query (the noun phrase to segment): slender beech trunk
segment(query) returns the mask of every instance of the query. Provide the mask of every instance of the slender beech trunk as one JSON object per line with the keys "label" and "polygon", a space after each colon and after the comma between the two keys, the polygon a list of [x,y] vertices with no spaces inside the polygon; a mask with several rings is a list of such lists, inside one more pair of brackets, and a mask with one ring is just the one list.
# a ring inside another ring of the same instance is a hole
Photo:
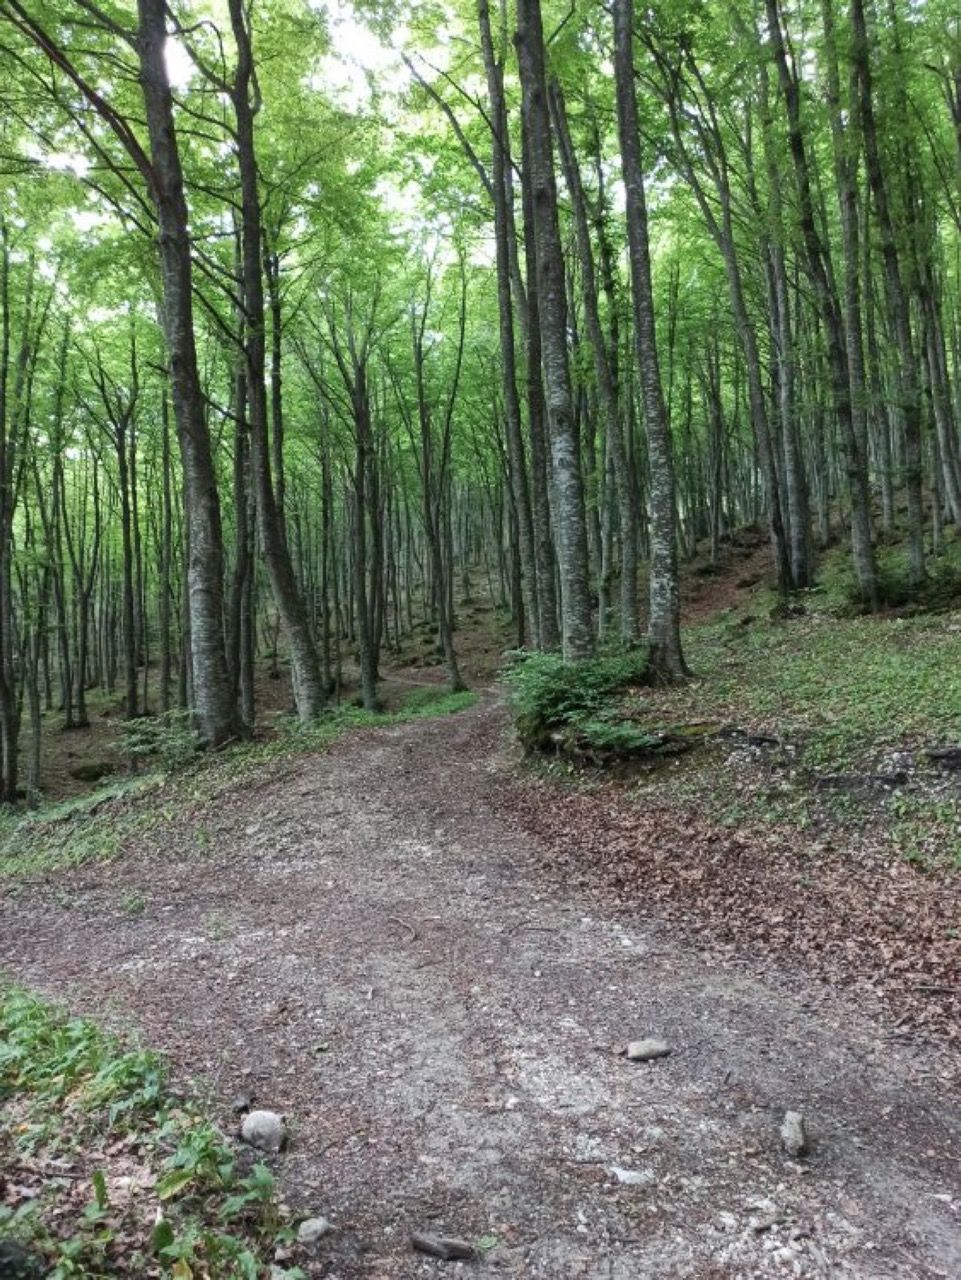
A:
{"label": "slender beech trunk", "polygon": [[609,456],[614,476],[620,532],[620,593],[619,626],[622,641],[629,645],[637,641],[637,558],[634,532],[637,517],[634,488],[631,481],[614,373],[600,317],[597,275],[591,238],[588,211],[579,165],[568,125],[566,107],[560,86],[555,79],[549,88],[560,157],[573,211],[576,242],[580,264],[585,323],[592,352],[599,401],[604,420],[606,448],[602,456],[601,492]]}
{"label": "slender beech trunk", "polygon": [[161,508],[159,607],[160,655],[159,688],[159,702],[161,714],[166,714],[171,706],[172,645],[171,607],[172,541],[172,494],[168,397],[165,388],[161,403]]}
{"label": "slender beech trunk", "polygon": [[851,506],[852,553],[859,590],[863,600],[872,608],[877,605],[877,582],[866,461],[853,418],[846,334],[836,293],[828,266],[826,248],[819,233],[810,167],[800,114],[800,87],[797,71],[789,66],[781,24],[779,0],[766,0],[768,33],[787,112],[789,142],[799,199],[799,214],[808,272],[815,288],[825,332],[835,414],[840,428]]}
{"label": "slender beech trunk", "polygon": [[634,322],[635,354],[641,381],[649,459],[649,511],[651,554],[650,558],[648,635],[650,647],[649,675],[659,683],[682,679],[687,673],[681,646],[677,554],[674,466],[657,350],[646,202],[641,154],[633,52],[634,0],[614,0],[615,88],[619,140],[626,197],[626,214]]}
{"label": "slender beech trunk", "polygon": [[[503,83],[503,67],[496,57],[491,30],[488,0],[478,0],[477,8],[493,126],[492,134],[491,191],[493,203],[500,347],[500,373],[506,433],[508,469],[518,537],[523,609],[533,646],[540,647],[541,639],[533,524],[517,382],[514,318],[511,291],[510,219],[508,203],[510,193],[506,185],[509,157],[506,153],[508,125]],[[524,636],[524,623],[522,619],[520,635]]]}
{"label": "slender beech trunk", "polygon": [[325,705],[325,694],[319,660],[290,554],[272,480],[268,436],[265,315],[262,263],[263,233],[254,134],[255,101],[250,96],[254,87],[254,67],[248,17],[242,0],[229,0],[231,23],[237,47],[237,67],[231,93],[234,108],[242,206],[242,251],[245,322],[245,347],[248,383],[250,460],[261,544],[275,602],[283,625],[290,651],[294,697],[300,719],[306,722],[318,717]]}
{"label": "slender beech trunk", "polygon": [[898,353],[898,381],[905,437],[905,483],[907,492],[909,527],[909,574],[912,584],[920,584],[925,576],[923,529],[924,522],[920,382],[910,323],[908,292],[904,284],[889,200],[886,176],[882,165],[875,118],[871,68],[863,0],[851,0],[850,12],[853,38],[852,53],[859,94],[859,104],[867,173],[876,211],[884,273],[885,293],[891,329]]}
{"label": "slender beech trunk", "polygon": [[169,359],[171,392],[182,462],[188,531],[187,597],[189,604],[191,663],[194,688],[193,704],[201,734],[213,746],[235,736],[241,728],[228,671],[223,626],[223,542],[219,498],[198,370],[193,321],[191,248],[183,178],[166,63],[166,5],[164,0],[138,0],[140,72],[151,152],[149,183],[159,222],[158,240],[163,294],[163,319]]}
{"label": "slender beech trunk", "polygon": [[[565,660],[577,661],[593,654],[594,640],[591,618],[585,503],[568,360],[565,278],[553,164],[540,0],[518,0],[516,38],[523,96],[522,125],[527,138],[536,258],[542,363],[551,441],[551,455],[561,592],[562,647]],[[529,369],[529,377],[537,376],[537,370]]]}

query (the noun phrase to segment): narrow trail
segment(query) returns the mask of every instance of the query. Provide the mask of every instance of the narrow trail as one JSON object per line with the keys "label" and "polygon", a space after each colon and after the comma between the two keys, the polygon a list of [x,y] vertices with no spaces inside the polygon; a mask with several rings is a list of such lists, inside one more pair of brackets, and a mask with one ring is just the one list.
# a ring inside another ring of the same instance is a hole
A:
{"label": "narrow trail", "polygon": [[[214,1084],[228,1125],[230,1097],[242,1089],[289,1116],[294,1138],[277,1165],[290,1204],[331,1217],[339,1230],[322,1243],[312,1274],[345,1280],[459,1275],[634,1280],[638,1277],[956,1277],[961,1275],[961,1164],[961,1115],[921,1050],[886,1046],[856,1007],[798,979],[783,984],[766,961],[746,976],[693,949],[666,926],[617,914],[583,891],[545,883],[530,839],[511,818],[502,711],[489,697],[468,713],[361,732],[256,789],[230,793],[192,820],[175,823],[164,845],[27,889],[0,902],[0,969],[78,1008],[134,1024],[185,1075]],[[468,1238],[495,1237],[498,1243],[481,1264],[440,1263],[411,1253],[408,1232],[423,1227]],[[779,1149],[778,1128],[786,1107],[805,1111],[816,1145],[808,1161],[793,1162]],[[663,1035],[674,1052],[655,1064],[629,1063],[618,1051],[628,1039]]]}

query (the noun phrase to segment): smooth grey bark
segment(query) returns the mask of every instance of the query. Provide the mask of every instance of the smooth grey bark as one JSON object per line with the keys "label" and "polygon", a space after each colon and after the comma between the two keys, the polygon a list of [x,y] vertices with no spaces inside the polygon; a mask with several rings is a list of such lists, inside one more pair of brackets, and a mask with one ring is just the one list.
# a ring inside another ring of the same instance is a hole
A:
{"label": "smooth grey bark", "polygon": [[958,457],[957,432],[951,402],[945,349],[937,296],[932,269],[929,262],[925,268],[921,286],[922,334],[939,459],[939,469],[943,477],[943,485],[952,520],[956,526],[961,527],[961,464]]}
{"label": "smooth grey bark", "polygon": [[[542,365],[550,436],[551,468],[561,590],[562,652],[567,661],[577,661],[592,656],[594,645],[590,600],[585,503],[568,358],[566,284],[558,214],[547,91],[544,44],[540,0],[518,0],[516,41],[522,88],[522,126],[527,138],[527,156],[532,204],[532,228],[535,242]],[[529,369],[531,379],[538,371]]]}
{"label": "smooth grey bark", "polygon": [[904,479],[907,492],[909,548],[909,578],[914,585],[920,584],[925,576],[923,529],[924,520],[920,380],[910,321],[908,292],[903,279],[885,175],[880,154],[874,108],[873,83],[863,0],[851,0],[852,56],[859,95],[860,118],[868,179],[875,205],[884,273],[885,294],[890,324],[898,355],[898,387],[903,418],[905,449]]}
{"label": "smooth grey bark", "polygon": [[532,190],[530,179],[532,168],[528,155],[528,137],[522,134],[522,176],[521,185],[524,229],[523,246],[527,281],[526,288],[515,286],[515,304],[522,319],[526,361],[526,400],[530,446],[531,501],[538,602],[540,649],[556,650],[561,644],[557,590],[556,556],[552,531],[551,486],[547,417],[542,370],[542,352],[539,293]]}
{"label": "smooth grey bark", "polygon": [[780,482],[766,400],[756,328],[747,305],[741,267],[734,234],[731,186],[727,153],[722,135],[712,111],[708,121],[695,116],[701,148],[715,188],[720,209],[720,218],[715,212],[691,158],[681,125],[681,76],[660,58],[675,145],[679,159],[709,230],[720,252],[727,282],[737,337],[744,357],[750,415],[767,493],[768,522],[779,590],[783,592],[794,586],[791,561],[784,525]]}
{"label": "smooth grey bark", "polygon": [[130,466],[134,445],[135,418],[140,392],[136,346],[131,336],[129,378],[123,387],[109,376],[98,352],[89,367],[100,401],[100,409],[88,405],[88,410],[111,440],[117,465],[117,485],[121,522],[121,615],[124,661],[124,714],[127,719],[134,719],[139,713],[139,701],[135,591],[134,513],[132,499],[133,479]]}
{"label": "smooth grey bark", "polygon": [[681,645],[678,576],[674,466],[657,349],[646,201],[640,143],[633,49],[634,0],[613,0],[615,89],[619,140],[626,197],[626,215],[634,323],[635,355],[640,376],[648,447],[650,552],[648,636],[650,648],[648,663],[650,678],[662,683],[682,679],[687,673]]}
{"label": "smooth grey bark", "polygon": [[785,247],[785,222],[781,175],[774,149],[773,124],[769,107],[767,68],[762,68],[761,79],[762,107],[762,134],[765,168],[770,196],[772,232],[767,241],[773,337],[776,357],[778,406],[784,459],[784,490],[792,585],[796,588],[806,588],[812,585],[813,574],[810,499],[799,433],[796,390],[797,376],[794,331]]}
{"label": "smooth grey bark", "polygon": [[270,454],[274,496],[281,536],[286,539],[286,470],[284,456],[283,355],[283,302],[280,278],[280,255],[265,245],[264,256],[264,274],[266,279],[270,319]]}
{"label": "smooth grey bark", "polygon": [[13,608],[12,557],[13,528],[17,499],[18,455],[22,445],[20,415],[26,366],[29,356],[28,334],[33,293],[33,265],[31,260],[24,298],[24,325],[11,386],[12,318],[10,299],[11,256],[6,222],[0,217],[0,803],[13,804],[18,799],[19,739],[21,718],[15,670],[15,642]]}
{"label": "smooth grey bark", "polygon": [[517,382],[516,354],[511,283],[511,216],[509,202],[513,198],[505,182],[511,160],[507,153],[508,123],[503,84],[503,64],[496,58],[491,30],[488,0],[478,0],[477,9],[491,112],[493,121],[490,187],[494,212],[495,254],[500,346],[500,370],[510,486],[516,523],[523,611],[534,647],[540,647],[541,637],[533,522]]}
{"label": "smooth grey bark", "polygon": [[137,0],[137,32],[120,32],[136,51],[149,143],[145,151],[133,126],[78,71],[67,54],[18,0],[4,0],[4,11],[22,33],[58,67],[117,138],[144,181],[156,215],[163,304],[162,316],[169,361],[169,376],[183,472],[188,567],[184,585],[187,605],[184,627],[192,648],[189,665],[195,682],[193,705],[198,728],[205,742],[213,746],[233,738],[242,728],[231,692],[223,631],[223,543],[219,499],[198,369],[193,323],[191,246],[183,176],[165,56],[167,36],[165,0]]}
{"label": "smooth grey bark", "polygon": [[851,505],[851,531],[853,560],[860,593],[865,603],[872,608],[877,605],[877,576],[872,534],[872,525],[866,461],[853,417],[846,331],[828,263],[828,250],[819,233],[808,156],[800,114],[800,89],[797,71],[789,65],[783,34],[778,0],[766,0],[768,33],[787,114],[788,136],[799,202],[799,216],[807,270],[815,289],[825,333],[834,407],[840,430]]}
{"label": "smooth grey bark", "polygon": [[[592,352],[599,401],[605,425],[605,456],[602,461],[602,488],[609,456],[614,477],[620,532],[620,587],[619,628],[621,640],[630,646],[638,639],[637,602],[636,503],[625,446],[616,384],[600,316],[596,265],[590,231],[587,202],[578,161],[570,134],[564,98],[559,83],[553,79],[549,89],[559,153],[572,207],[577,248],[580,265],[585,324]],[[609,538],[602,538],[603,549],[609,545]],[[601,575],[602,583],[606,577],[606,564]],[[602,558],[606,559],[606,551],[602,549]]]}
{"label": "smooth grey bark", "polygon": [[[354,434],[354,455],[352,471],[351,536],[349,549],[353,562],[350,567],[350,591],[345,590],[348,608],[353,610],[353,632],[357,639],[363,706],[369,710],[377,710],[378,656],[379,639],[376,598],[377,534],[375,465],[369,385],[369,362],[378,300],[375,296],[365,325],[356,330],[352,302],[348,300],[341,326],[332,311],[327,316],[329,346],[341,376],[349,405]],[[368,538],[368,516],[371,528]]]}
{"label": "smooth grey bark", "polygon": [[458,692],[466,687],[460,673],[453,635],[453,610],[450,596],[453,562],[450,552],[445,555],[444,526],[450,507],[450,462],[453,420],[462,366],[466,331],[466,281],[462,274],[456,362],[443,411],[439,442],[435,442],[434,409],[427,387],[425,335],[431,300],[430,282],[428,278],[420,319],[411,313],[411,335],[417,410],[417,432],[415,433],[400,389],[395,382],[398,398],[418,461],[421,481],[423,520],[430,558],[440,644],[444,654],[450,691]]}
{"label": "smooth grey bark", "polygon": [[268,401],[266,381],[266,329],[262,262],[263,230],[254,134],[256,96],[252,46],[247,14],[242,0],[229,0],[229,13],[238,54],[231,94],[234,109],[242,211],[242,250],[250,460],[261,545],[273,595],[289,646],[294,697],[300,721],[308,722],[320,716],[326,700],[320,663],[302,594],[297,581],[272,478],[268,434]]}
{"label": "smooth grey bark", "polygon": [[171,705],[172,638],[171,582],[172,564],[172,513],[173,509],[171,475],[169,412],[168,398],[165,388],[161,402],[161,507],[159,597],[158,620],[160,637],[159,701],[161,714],[168,713]]}
{"label": "smooth grey bark", "polygon": [[862,207],[860,224],[862,228],[859,236],[862,258],[862,278],[864,282],[864,303],[863,308],[869,414],[869,422],[873,421],[874,427],[875,453],[881,501],[881,526],[885,533],[890,533],[894,527],[895,517],[894,468],[892,445],[892,416],[883,387],[880,347],[877,331],[877,308],[871,264],[869,225],[866,207]]}
{"label": "smooth grey bark", "polygon": [[[194,714],[204,741],[214,746],[236,736],[242,729],[228,671],[223,626],[223,543],[220,504],[198,370],[193,321],[191,248],[183,177],[165,57],[167,35],[165,0],[138,0],[139,25],[137,42],[141,80],[150,144],[150,161],[144,167],[134,150],[130,152],[144,173],[156,209],[163,298],[163,323],[168,353],[171,394],[182,463],[187,534],[187,591]],[[120,121],[121,140],[126,129]]]}
{"label": "smooth grey bark", "polygon": [[[235,536],[234,561],[228,603],[227,626],[227,647],[230,676],[237,697],[241,698],[244,648],[244,610],[249,594],[253,570],[250,542],[249,486],[250,482],[248,404],[246,358],[241,352],[234,371],[232,405],[234,420],[233,456],[233,497]],[[253,720],[245,711],[245,720],[252,728]],[[243,319],[238,317],[241,334],[243,330]]]}

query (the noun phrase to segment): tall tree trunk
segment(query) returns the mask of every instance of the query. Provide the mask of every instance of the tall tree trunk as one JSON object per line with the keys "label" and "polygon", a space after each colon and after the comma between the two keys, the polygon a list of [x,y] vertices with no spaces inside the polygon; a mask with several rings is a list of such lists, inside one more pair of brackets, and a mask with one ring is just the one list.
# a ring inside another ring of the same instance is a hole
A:
{"label": "tall tree trunk", "polygon": [[580,262],[585,323],[592,352],[599,401],[604,420],[606,448],[602,462],[602,478],[607,472],[606,457],[610,457],[616,489],[621,551],[619,628],[622,641],[629,645],[637,641],[637,563],[635,531],[637,519],[634,491],[625,447],[615,379],[600,317],[597,278],[586,200],[579,165],[570,134],[562,91],[556,79],[550,86],[551,101],[564,176],[572,204],[577,248]]}
{"label": "tall tree trunk", "polygon": [[158,240],[163,294],[163,320],[169,358],[171,391],[183,468],[184,498],[188,529],[188,595],[195,712],[201,734],[211,746],[235,736],[241,727],[227,665],[223,625],[223,542],[219,499],[198,371],[193,322],[191,249],[186,201],[165,56],[166,41],[166,0],[138,0],[140,74],[151,150],[150,187],[159,222]]}
{"label": "tall tree trunk", "polygon": [[877,603],[877,576],[873,546],[866,460],[853,418],[846,334],[836,293],[826,259],[827,253],[818,231],[811,174],[800,114],[800,89],[797,71],[789,66],[781,24],[779,0],[765,0],[769,36],[787,112],[789,141],[799,198],[799,213],[808,273],[815,287],[825,331],[835,413],[840,427],[850,495],[852,550],[859,590],[863,600],[873,608]]}
{"label": "tall tree trunk", "polygon": [[[585,504],[568,360],[566,290],[553,163],[540,0],[518,0],[516,41],[522,88],[522,125],[526,135],[533,209],[533,232],[535,241],[542,362],[551,441],[551,454],[561,586],[562,648],[566,661],[585,659],[593,653],[594,641],[591,616]],[[529,377],[537,376],[537,370],[530,369]]]}
{"label": "tall tree trunk", "polygon": [[634,0],[613,0],[615,87],[619,142],[626,195],[626,214],[634,322],[635,354],[640,375],[648,446],[650,543],[649,604],[648,636],[650,645],[649,674],[655,681],[668,682],[683,678],[687,672],[681,645],[677,550],[674,466],[657,350],[646,202],[641,155],[633,53]]}
{"label": "tall tree trunk", "polygon": [[541,639],[533,524],[517,382],[514,318],[511,291],[511,274],[509,193],[504,180],[510,160],[506,153],[508,124],[503,85],[503,68],[495,56],[488,0],[478,0],[477,8],[493,126],[493,151],[491,167],[491,192],[493,201],[500,347],[500,371],[506,433],[508,468],[513,505],[517,524],[523,610],[534,648],[540,647]]}
{"label": "tall tree trunk", "polygon": [[251,99],[254,71],[250,32],[243,0],[228,0],[232,26],[237,48],[237,71],[232,87],[242,204],[242,252],[249,409],[250,458],[261,543],[273,594],[290,649],[294,696],[300,720],[307,722],[317,717],[325,706],[325,694],[319,660],[283,528],[272,480],[268,438],[265,317],[262,265],[263,234],[254,135],[254,104]]}
{"label": "tall tree trunk", "polygon": [[924,522],[920,382],[910,323],[908,294],[903,280],[885,174],[882,164],[875,120],[872,78],[863,0],[851,0],[850,10],[853,38],[852,54],[860,96],[859,103],[867,173],[875,204],[884,272],[885,292],[891,328],[898,352],[898,381],[905,436],[905,481],[907,492],[909,524],[909,577],[914,586],[920,584],[925,576],[923,529]]}
{"label": "tall tree trunk", "polygon": [[159,684],[159,702],[161,714],[165,714],[171,709],[172,644],[171,610],[172,538],[172,496],[168,397],[165,389],[162,396],[161,409],[161,477],[162,489],[159,601],[160,661]]}

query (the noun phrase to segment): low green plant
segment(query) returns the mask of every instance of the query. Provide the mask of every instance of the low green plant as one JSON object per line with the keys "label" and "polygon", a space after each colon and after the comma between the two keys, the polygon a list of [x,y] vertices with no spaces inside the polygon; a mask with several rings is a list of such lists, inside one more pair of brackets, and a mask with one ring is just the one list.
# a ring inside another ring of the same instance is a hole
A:
{"label": "low green plant", "polygon": [[[129,1047],[88,1020],[72,1017],[18,989],[0,988],[0,1108],[15,1107],[17,1124],[5,1126],[22,1159],[31,1155],[47,1164],[68,1154],[71,1167],[84,1169],[90,1185],[90,1198],[81,1206],[70,1192],[77,1174],[71,1171],[71,1183],[52,1175],[24,1205],[0,1205],[0,1235],[24,1243],[40,1261],[47,1280],[91,1280],[115,1274],[158,1274],[183,1280],[203,1276],[213,1280],[256,1280],[265,1274],[278,1244],[290,1245],[295,1235],[280,1209],[274,1176],[262,1163],[246,1170],[228,1142],[197,1106],[172,1095],[162,1060],[147,1050]],[[151,1169],[152,1199],[161,1207],[152,1230],[143,1232],[144,1207],[111,1204],[109,1176],[110,1145],[118,1141]],[[286,1280],[304,1277],[296,1267],[285,1270]]]}
{"label": "low green plant", "polygon": [[[515,724],[521,744],[529,751],[543,751],[556,746],[557,735],[578,731],[590,738],[592,734],[607,737],[610,742],[621,732],[608,717],[619,695],[644,681],[647,655],[645,649],[635,649],[578,663],[566,663],[559,654],[531,653],[520,656],[506,672]],[[622,732],[630,736],[630,731],[625,725]]]}
{"label": "low green plant", "polygon": [[200,736],[193,725],[190,711],[182,709],[172,709],[158,716],[142,716],[124,723],[121,744],[125,756],[137,765],[145,761],[153,761],[167,772],[183,768],[195,758],[201,746]]}
{"label": "low green plant", "polygon": [[439,687],[416,687],[407,694],[397,715],[399,719],[406,719],[453,714],[468,708],[476,703],[478,697],[472,690],[461,690],[454,693],[440,685]]}

